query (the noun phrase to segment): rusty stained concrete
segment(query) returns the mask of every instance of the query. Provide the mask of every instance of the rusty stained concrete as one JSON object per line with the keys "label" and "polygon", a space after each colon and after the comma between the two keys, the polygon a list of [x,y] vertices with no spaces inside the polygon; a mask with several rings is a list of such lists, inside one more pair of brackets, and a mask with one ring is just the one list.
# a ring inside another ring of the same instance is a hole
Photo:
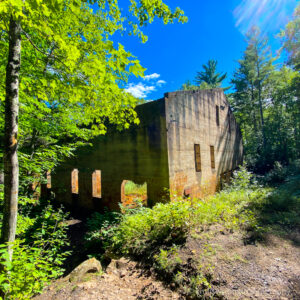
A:
{"label": "rusty stained concrete", "polygon": [[[188,190],[191,197],[201,197],[215,192],[220,184],[220,176],[224,177],[223,173],[228,173],[235,169],[242,163],[243,155],[242,137],[239,128],[231,111],[225,96],[221,89],[215,89],[211,90],[187,91],[175,92],[166,94],[166,122],[168,126],[167,136],[170,185],[171,195],[183,195],[185,190]],[[194,145],[200,144],[201,172],[196,172],[195,164]],[[214,146],[215,169],[211,165],[211,146]],[[217,106],[219,111],[219,122],[217,122]]]}
{"label": "rusty stained concrete", "polygon": [[[52,175],[52,190],[55,194],[58,201],[72,208],[90,211],[96,210],[101,211],[106,207],[112,210],[117,210],[122,197],[121,193],[123,180],[131,180],[139,184],[147,182],[148,205],[152,206],[158,202],[169,201],[176,194],[181,196],[187,194],[193,197],[200,197],[206,194],[215,192],[222,177],[239,166],[242,162],[243,151],[241,134],[222,89],[213,89],[215,90],[182,91],[165,94],[164,98],[140,105],[136,108],[140,121],[140,125],[132,125],[130,129],[119,132],[110,127],[105,136],[100,136],[95,139],[92,147],[88,146],[78,149],[73,158],[69,159],[55,170]],[[95,170],[101,170],[101,198],[93,197],[93,174]],[[201,172],[196,172],[195,163],[194,144],[200,144],[201,164]],[[78,169],[78,193],[72,194],[71,176],[73,169]],[[210,146],[214,146],[215,152],[215,169],[211,169]],[[216,105],[219,105],[219,126],[217,126],[216,115]]]}

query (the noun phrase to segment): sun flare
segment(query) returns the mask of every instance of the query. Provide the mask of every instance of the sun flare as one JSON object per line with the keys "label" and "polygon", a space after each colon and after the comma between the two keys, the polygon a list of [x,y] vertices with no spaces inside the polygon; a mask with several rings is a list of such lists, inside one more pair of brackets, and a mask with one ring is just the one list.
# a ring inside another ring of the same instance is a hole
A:
{"label": "sun flare", "polygon": [[265,33],[275,32],[287,22],[291,16],[293,10],[296,6],[298,1],[296,0],[243,0],[235,9],[233,13],[234,14],[235,22],[236,27],[243,33],[247,32],[252,26],[256,26],[260,27],[261,31]]}

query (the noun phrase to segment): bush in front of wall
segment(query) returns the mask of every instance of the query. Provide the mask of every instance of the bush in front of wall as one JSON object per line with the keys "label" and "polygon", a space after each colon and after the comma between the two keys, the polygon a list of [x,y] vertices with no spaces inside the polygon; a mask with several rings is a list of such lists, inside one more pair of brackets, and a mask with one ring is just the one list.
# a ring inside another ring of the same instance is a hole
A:
{"label": "bush in front of wall", "polygon": [[[29,299],[34,295],[40,292],[46,284],[62,275],[64,271],[63,264],[70,252],[64,250],[68,244],[67,235],[67,227],[65,223],[65,219],[68,215],[61,209],[55,209],[48,203],[41,203],[36,200],[21,197],[20,202],[17,231],[17,237],[13,247],[13,257],[11,263],[8,259],[8,254],[6,249],[6,245],[0,245],[0,261],[4,270],[0,275],[0,289],[5,292],[5,299]],[[0,199],[3,199],[1,194],[0,190]]]}

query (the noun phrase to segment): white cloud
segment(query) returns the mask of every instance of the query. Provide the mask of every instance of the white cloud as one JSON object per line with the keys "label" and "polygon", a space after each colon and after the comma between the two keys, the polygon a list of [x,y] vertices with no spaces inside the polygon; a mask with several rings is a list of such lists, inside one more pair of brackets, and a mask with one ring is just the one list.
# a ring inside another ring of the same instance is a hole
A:
{"label": "white cloud", "polygon": [[156,90],[155,86],[148,86],[140,82],[136,84],[130,83],[126,89],[124,90],[127,92],[133,95],[134,97],[139,98],[145,98],[152,92]]}
{"label": "white cloud", "polygon": [[143,81],[136,83],[131,83],[126,86],[125,91],[133,95],[134,97],[139,98],[147,98],[148,95],[153,92],[157,90],[157,88],[160,88],[167,83],[166,81],[157,79],[160,77],[160,74],[155,73],[148,75],[146,75],[143,79]]}
{"label": "white cloud", "polygon": [[156,85],[160,87],[165,84],[166,84],[166,81],[162,80],[158,80],[156,84]]}
{"label": "white cloud", "polygon": [[156,73],[152,73],[154,74],[147,75],[146,74],[144,78],[142,78],[146,81],[149,81],[154,79],[158,79],[160,76],[160,74]]}

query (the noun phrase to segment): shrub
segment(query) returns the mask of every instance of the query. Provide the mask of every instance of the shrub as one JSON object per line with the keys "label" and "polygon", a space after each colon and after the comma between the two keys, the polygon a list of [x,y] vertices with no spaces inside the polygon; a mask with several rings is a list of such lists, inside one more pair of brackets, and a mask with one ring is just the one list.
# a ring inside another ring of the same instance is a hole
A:
{"label": "shrub", "polygon": [[[49,252],[34,245],[30,246],[26,245],[23,241],[17,240],[14,245],[14,249],[13,258],[11,264],[8,260],[8,257],[5,244],[0,246],[0,253],[1,261],[4,262],[6,270],[0,276],[0,287],[2,291],[5,291],[7,299],[30,299],[35,294],[41,291],[46,283],[62,275],[63,271],[60,267],[62,261],[57,260],[53,263],[53,258]],[[47,257],[49,253],[51,257]]]}
{"label": "shrub", "polygon": [[274,166],[264,177],[264,181],[267,183],[272,184],[276,184],[280,183],[284,181],[288,174],[288,167],[284,166],[279,162],[275,161]]}
{"label": "shrub", "polygon": [[156,269],[168,275],[173,274],[174,274],[176,269],[179,267],[183,260],[179,257],[178,250],[177,246],[173,246],[168,250],[160,249],[160,251],[158,254],[154,255],[154,265]]}
{"label": "shrub", "polygon": [[300,173],[300,160],[296,160],[287,166],[283,166],[280,162],[275,162],[274,165],[273,169],[271,169],[268,173],[267,172],[263,178],[263,183],[265,184],[274,185],[282,183],[288,179],[289,177],[294,176]]}
{"label": "shrub", "polygon": [[[13,254],[12,262],[8,262],[8,257],[6,249],[6,245],[0,245],[0,259],[5,271],[0,274],[0,289],[5,292],[7,299],[28,299],[35,294],[41,291],[45,284],[62,275],[64,270],[62,266],[65,259],[71,253],[64,248],[68,245],[65,221],[66,215],[62,209],[55,209],[48,203],[41,204],[36,200],[21,198],[20,205],[20,209],[21,213],[18,217],[17,238],[13,246],[14,251]],[[35,204],[33,207],[33,200]]]}
{"label": "shrub", "polygon": [[188,202],[179,201],[166,204],[160,203],[153,207],[153,209],[148,208],[138,209],[136,213],[124,214],[119,225],[114,230],[114,235],[112,236],[111,245],[115,251],[120,253],[140,256],[141,255],[148,257],[158,246],[165,245],[169,245],[185,238],[189,228],[189,224],[190,206]]}
{"label": "shrub", "polygon": [[253,174],[247,170],[246,165],[244,165],[239,167],[239,170],[234,171],[233,176],[233,178],[230,184],[230,185],[227,186],[227,189],[232,190],[240,190],[247,189],[252,187]]}
{"label": "shrub", "polygon": [[260,217],[262,224],[271,224],[284,226],[288,228],[293,228],[296,226],[300,226],[300,175],[296,176],[288,177],[285,184],[276,189],[271,193],[267,197],[263,207],[261,208]]}
{"label": "shrub", "polygon": [[183,199],[179,198],[175,201],[164,204],[160,203],[155,205],[152,209],[140,206],[134,209],[122,208],[123,214],[118,214],[117,222],[106,225],[108,216],[95,215],[91,228],[97,232],[97,238],[105,240],[105,246],[107,250],[116,254],[132,256],[141,259],[150,265],[161,277],[170,282],[175,287],[179,287],[184,294],[190,299],[208,299],[217,296],[211,286],[213,263],[208,256],[213,254],[213,250],[209,246],[204,250],[197,266],[192,262],[185,262],[178,251],[188,235],[196,229],[201,235],[201,230],[207,230],[212,224],[220,224],[231,230],[244,230],[245,236],[245,241],[259,238],[267,230],[277,228],[268,225],[278,224],[291,227],[300,224],[300,176],[291,178],[281,188],[262,188],[255,183],[253,176],[244,166],[239,171],[235,171],[232,184],[221,192],[203,199]]}
{"label": "shrub", "polygon": [[92,214],[90,218],[88,218],[87,223],[88,231],[85,237],[87,243],[86,247],[91,249],[96,247],[98,252],[100,248],[107,248],[109,245],[114,233],[116,227],[119,223],[121,218],[121,213],[117,212],[110,212],[106,210],[103,215],[97,212]]}
{"label": "shrub", "polygon": [[233,183],[233,187],[203,200],[199,199],[181,199],[165,204],[159,203],[152,208],[140,207],[136,209],[125,210],[124,214],[120,215],[119,224],[113,224],[109,229],[109,236],[106,229],[102,229],[98,231],[99,237],[106,240],[107,247],[112,251],[125,255],[141,256],[144,258],[151,258],[161,248],[170,247],[174,244],[179,244],[183,242],[190,231],[197,226],[208,226],[212,224],[219,223],[230,229],[236,229],[242,225],[249,226],[256,226],[257,221],[249,207],[249,202],[261,202],[266,195],[264,190],[252,186],[252,190],[250,190],[250,186],[251,175],[243,167],[240,172],[237,172]]}

